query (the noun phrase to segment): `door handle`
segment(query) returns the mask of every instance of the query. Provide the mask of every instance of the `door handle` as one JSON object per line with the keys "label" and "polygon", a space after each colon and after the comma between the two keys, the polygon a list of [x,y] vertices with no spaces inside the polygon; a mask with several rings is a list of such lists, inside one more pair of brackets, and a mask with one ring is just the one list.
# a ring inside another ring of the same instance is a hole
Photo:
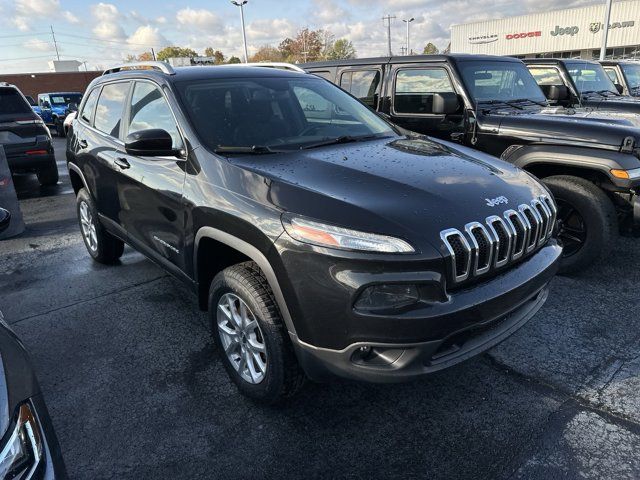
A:
{"label": "door handle", "polygon": [[114,162],[118,167],[122,169],[126,169],[130,168],[131,165],[130,164],[127,160],[126,158],[116,158]]}
{"label": "door handle", "polygon": [[88,144],[86,140],[82,139],[80,139],[79,138],[78,143],[81,148],[87,148]]}

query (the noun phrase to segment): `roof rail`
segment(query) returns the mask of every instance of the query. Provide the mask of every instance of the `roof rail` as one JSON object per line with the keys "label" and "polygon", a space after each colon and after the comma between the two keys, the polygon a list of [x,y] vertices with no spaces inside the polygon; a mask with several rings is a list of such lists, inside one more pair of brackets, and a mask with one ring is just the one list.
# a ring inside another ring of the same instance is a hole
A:
{"label": "roof rail", "polygon": [[174,75],[175,71],[172,66],[167,63],[159,61],[147,61],[143,62],[135,62],[127,63],[115,66],[108,69],[103,72],[103,75],[124,71],[131,70],[156,70],[168,75]]}
{"label": "roof rail", "polygon": [[296,65],[290,63],[282,62],[256,62],[252,63],[229,64],[235,66],[263,67],[272,68],[285,70],[289,70],[301,73],[308,73],[300,67]]}

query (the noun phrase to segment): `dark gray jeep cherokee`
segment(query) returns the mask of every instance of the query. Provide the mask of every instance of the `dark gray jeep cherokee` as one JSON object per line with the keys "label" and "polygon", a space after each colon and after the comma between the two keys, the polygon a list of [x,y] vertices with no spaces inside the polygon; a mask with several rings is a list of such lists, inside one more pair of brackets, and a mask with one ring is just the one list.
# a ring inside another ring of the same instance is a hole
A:
{"label": "dark gray jeep cherokee", "polygon": [[243,393],[269,403],[297,392],[306,376],[319,380],[335,377],[380,382],[409,380],[449,366],[488,349],[514,332],[536,313],[547,297],[547,284],[556,271],[562,251],[553,235],[557,208],[548,190],[530,175],[495,158],[452,143],[402,133],[338,87],[305,72],[243,66],[195,67],[173,69],[162,62],[112,68],[90,85],[68,136],[68,167],[77,198],[79,223],[88,252],[98,262],[115,263],[128,243],[187,284],[198,294],[201,308],[209,311],[215,343],[230,377]]}

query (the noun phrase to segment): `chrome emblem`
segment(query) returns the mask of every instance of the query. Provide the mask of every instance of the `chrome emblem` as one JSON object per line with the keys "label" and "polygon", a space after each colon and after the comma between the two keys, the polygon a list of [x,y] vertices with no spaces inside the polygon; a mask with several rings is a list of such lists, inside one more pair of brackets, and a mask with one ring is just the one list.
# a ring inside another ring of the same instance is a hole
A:
{"label": "chrome emblem", "polygon": [[501,204],[508,204],[508,199],[504,196],[500,196],[495,198],[491,199],[486,198],[485,200],[487,205],[491,207],[494,207]]}

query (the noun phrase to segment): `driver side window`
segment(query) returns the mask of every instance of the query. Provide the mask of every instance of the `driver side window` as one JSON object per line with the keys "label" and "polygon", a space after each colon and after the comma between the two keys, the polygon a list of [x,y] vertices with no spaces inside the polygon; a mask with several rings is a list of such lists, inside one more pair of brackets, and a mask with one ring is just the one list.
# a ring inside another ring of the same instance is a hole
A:
{"label": "driver side window", "polygon": [[432,68],[424,69],[413,68],[409,69],[402,69],[397,72],[394,91],[394,96],[393,107],[396,113],[405,114],[431,114],[433,110],[433,95],[436,93],[455,93],[454,89],[448,74],[444,68]]}
{"label": "driver side window", "polygon": [[162,129],[168,132],[173,140],[172,149],[179,149],[183,148],[183,143],[173,116],[168,104],[159,88],[152,84],[147,82],[136,82],[134,88],[131,104],[130,113],[130,119],[126,135],[142,130],[153,129]]}

